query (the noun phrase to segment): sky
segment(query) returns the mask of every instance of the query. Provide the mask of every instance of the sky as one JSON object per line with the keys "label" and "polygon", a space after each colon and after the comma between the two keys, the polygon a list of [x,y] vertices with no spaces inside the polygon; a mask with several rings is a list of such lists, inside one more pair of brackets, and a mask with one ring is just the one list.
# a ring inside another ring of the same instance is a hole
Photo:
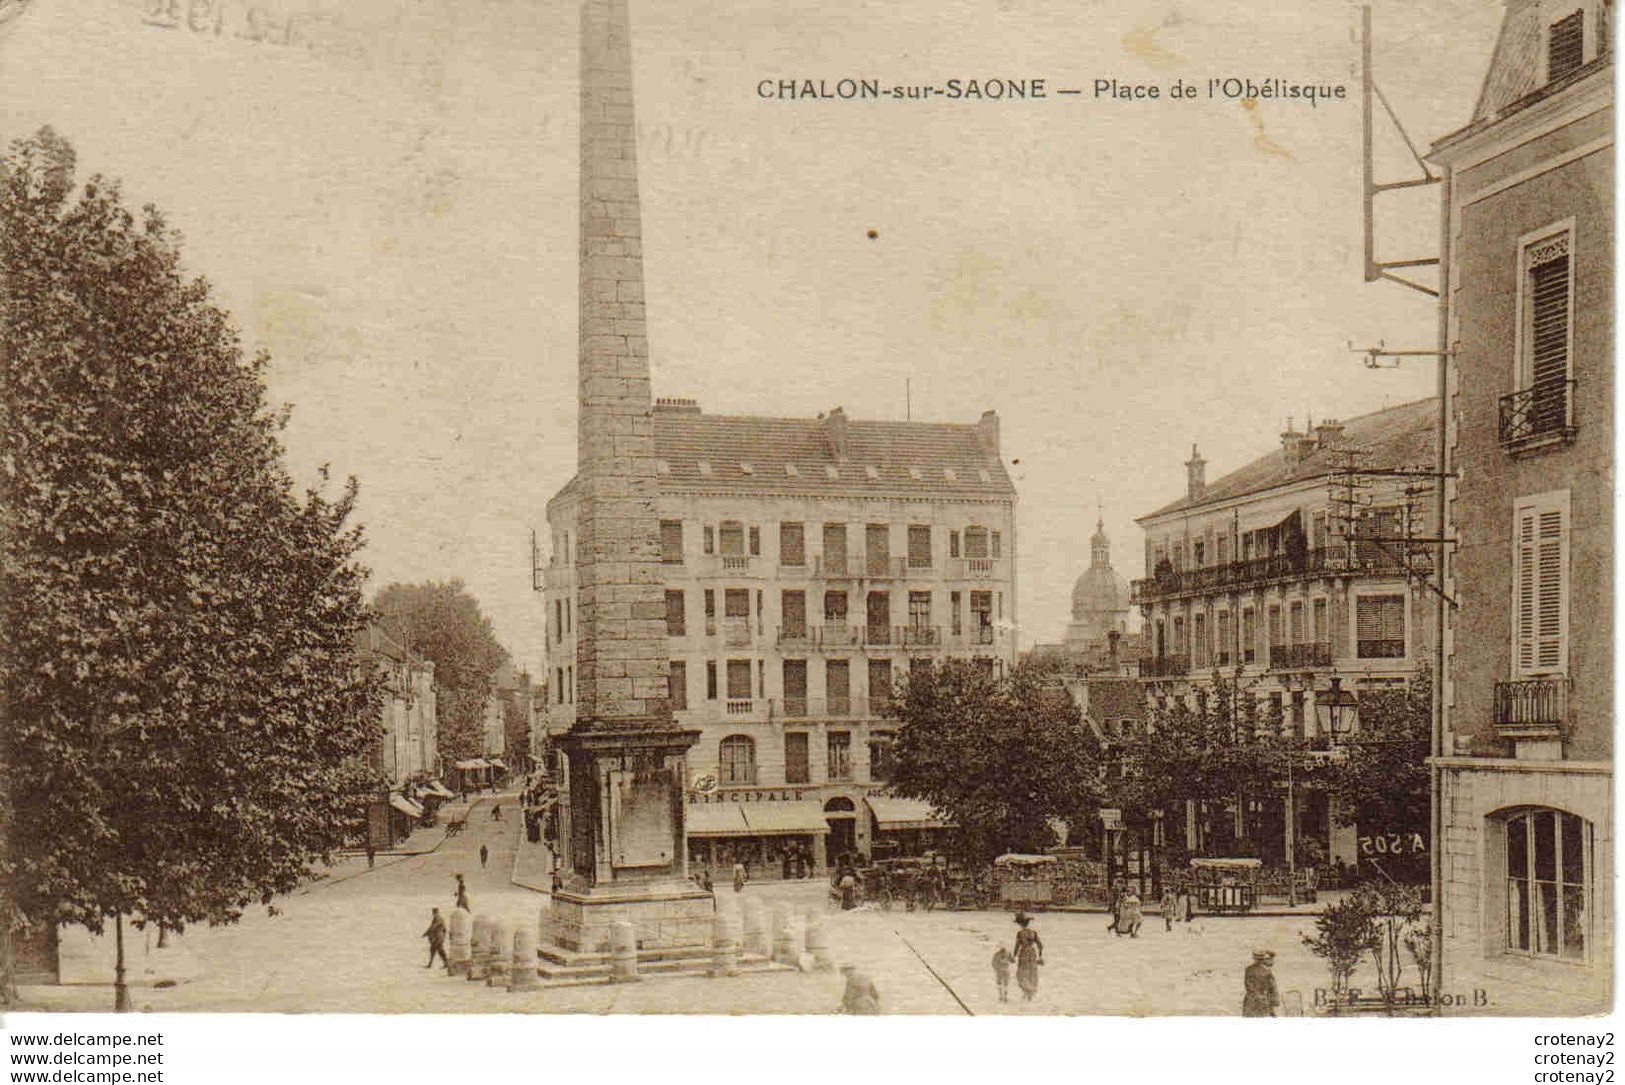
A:
{"label": "sky", "polygon": [[[899,0],[631,3],[654,394],[696,398],[707,412],[810,417],[839,405],[853,417],[969,422],[995,408],[1017,493],[1022,644],[1059,639],[1099,507],[1124,576],[1143,572],[1137,517],[1181,495],[1193,442],[1214,478],[1274,448],[1286,419],[1347,417],[1432,394],[1432,363],[1371,372],[1346,345],[1434,346],[1433,299],[1396,286],[1361,282],[1359,8],[1350,2],[1260,0]],[[575,470],[577,4],[533,0],[34,0],[0,30],[0,139],[8,142],[49,123],[76,146],[82,170],[120,178],[130,203],[156,202],[185,237],[186,266],[212,282],[249,348],[271,352],[270,397],[294,408],[285,444],[296,477],[357,475],[374,583],[462,578],[520,664],[544,674],[543,608],[530,586],[530,531],[546,539],[544,504]],[[1492,0],[1375,3],[1377,81],[1420,147],[1468,122],[1503,7]],[[760,80],[849,78],[899,85],[1045,78],[1044,101],[786,101],[759,97]],[[1386,199],[1377,237],[1383,259],[1436,255],[1437,192]],[[1210,78],[1346,86],[1343,101],[1207,99]],[[1379,123],[1379,180],[1416,172],[1399,139]],[[1095,80],[1160,85],[1159,100],[1096,98]],[[1168,97],[1175,79],[1202,88],[1194,101]]]}

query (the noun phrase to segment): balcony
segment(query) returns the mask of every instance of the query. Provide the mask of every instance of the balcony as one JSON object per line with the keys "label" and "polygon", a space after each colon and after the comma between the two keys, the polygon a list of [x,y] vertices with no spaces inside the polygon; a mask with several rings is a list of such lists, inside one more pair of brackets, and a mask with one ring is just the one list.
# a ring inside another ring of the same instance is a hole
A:
{"label": "balcony", "polygon": [[1407,571],[1404,556],[1393,548],[1366,547],[1352,548],[1345,545],[1309,550],[1297,555],[1282,554],[1182,570],[1165,567],[1159,575],[1131,581],[1131,602],[1139,606],[1156,601],[1236,589],[1257,587],[1272,582],[1335,574],[1363,573],[1390,574]]}
{"label": "balcony", "polygon": [[[1331,647],[1329,643],[1321,642],[1312,642],[1282,645],[1272,645],[1270,651],[1270,670],[1302,670],[1326,667],[1331,666]],[[1399,655],[1403,656],[1403,647]]]}
{"label": "balcony", "polygon": [[804,695],[787,695],[776,706],[784,717],[806,717],[809,713],[809,699]]}
{"label": "balcony", "polygon": [[1501,445],[1510,452],[1571,439],[1574,435],[1573,410],[1576,381],[1559,379],[1538,382],[1531,387],[1500,398],[1499,437]]}
{"label": "balcony", "polygon": [[1396,639],[1362,639],[1357,641],[1356,654],[1358,659],[1403,659],[1406,654],[1406,641],[1402,638]]}
{"label": "balcony", "polygon": [[747,717],[753,715],[756,709],[756,702],[749,698],[729,698],[725,703],[725,714],[731,717]]}
{"label": "balcony", "polygon": [[1529,679],[1509,682],[1496,683],[1494,690],[1494,717],[1497,730],[1506,738],[1560,736],[1568,729],[1570,682],[1566,677]]}
{"label": "balcony", "polygon": [[856,565],[843,555],[834,556],[824,555],[815,559],[814,566],[814,576],[823,579],[851,579],[856,578]]}
{"label": "balcony", "polygon": [[863,642],[865,646],[889,646],[893,644],[892,628],[888,626],[868,626],[863,631]]}
{"label": "balcony", "polygon": [[938,627],[918,625],[902,626],[895,630],[897,642],[906,647],[929,647],[939,646],[942,642],[941,631]]}
{"label": "balcony", "polygon": [[810,648],[817,642],[813,630],[803,623],[802,625],[779,627],[777,631],[777,644],[783,647],[798,648]]}
{"label": "balcony", "polygon": [[1186,656],[1161,656],[1159,657],[1144,657],[1139,660],[1139,676],[1143,678],[1158,678],[1179,677],[1187,675],[1189,671],[1188,660]]}
{"label": "balcony", "polygon": [[947,575],[951,580],[1002,580],[1008,578],[1004,558],[953,558],[948,561]]}
{"label": "balcony", "polygon": [[764,575],[765,567],[763,558],[746,555],[723,555],[714,554],[700,556],[694,563],[695,574],[701,578],[716,578],[720,577],[737,578],[745,577],[754,578]]}
{"label": "balcony", "polygon": [[862,644],[862,636],[860,630],[843,622],[834,622],[826,621],[819,630],[819,643],[826,648],[856,647]]}

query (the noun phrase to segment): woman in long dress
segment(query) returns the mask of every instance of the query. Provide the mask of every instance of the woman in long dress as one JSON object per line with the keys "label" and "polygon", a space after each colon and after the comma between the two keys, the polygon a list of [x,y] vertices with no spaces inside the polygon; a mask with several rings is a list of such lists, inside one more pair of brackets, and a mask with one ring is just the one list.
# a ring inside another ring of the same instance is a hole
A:
{"label": "woman in long dress", "polygon": [[1038,968],[1043,962],[1043,947],[1037,932],[1030,928],[1031,917],[1022,912],[1014,919],[1020,928],[1016,937],[1014,950],[1017,983],[1021,989],[1024,1001],[1032,1001],[1038,990]]}

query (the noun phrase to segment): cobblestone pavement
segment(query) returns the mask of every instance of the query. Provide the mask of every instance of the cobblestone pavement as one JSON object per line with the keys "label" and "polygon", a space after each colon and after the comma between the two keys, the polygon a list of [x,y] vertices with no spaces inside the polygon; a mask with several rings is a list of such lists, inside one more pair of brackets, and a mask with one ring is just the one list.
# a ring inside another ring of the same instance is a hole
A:
{"label": "cobblestone pavement", "polygon": [[[510,994],[426,968],[427,946],[421,936],[432,906],[451,908],[455,873],[465,874],[473,908],[517,922],[537,922],[546,906],[545,895],[510,884],[512,860],[522,827],[512,797],[504,797],[505,821],[489,820],[490,797],[476,804],[464,833],[426,854],[382,858],[370,872],[362,859],[345,861],[325,881],[278,901],[278,916],[256,910],[231,927],[193,930],[160,951],[135,939],[132,1002],[151,1011],[296,1012],[533,1012],[828,1013],[840,1002],[841,982],[836,974],[778,972],[712,980],[701,975]],[[1035,918],[1047,955],[1036,1000],[1024,1004],[1013,984],[1010,1003],[998,1003],[990,961],[998,943],[1012,943],[1015,927],[1008,912],[832,911],[822,881],[751,884],[746,895],[823,915],[835,960],[854,962],[874,976],[888,1013],[975,1014],[1237,1014],[1240,1006],[1241,974],[1255,945],[1276,951],[1278,984],[1290,1003],[1293,990],[1307,1006],[1324,980],[1324,967],[1301,946],[1300,934],[1312,932],[1313,917],[1204,918],[1168,933],[1153,915],[1135,940],[1109,934],[1099,913],[1047,913]],[[111,1007],[110,975],[87,965],[83,977],[101,982],[26,989],[26,1000],[42,1010],[101,1011]],[[482,842],[491,850],[489,866],[481,870],[477,854]]]}

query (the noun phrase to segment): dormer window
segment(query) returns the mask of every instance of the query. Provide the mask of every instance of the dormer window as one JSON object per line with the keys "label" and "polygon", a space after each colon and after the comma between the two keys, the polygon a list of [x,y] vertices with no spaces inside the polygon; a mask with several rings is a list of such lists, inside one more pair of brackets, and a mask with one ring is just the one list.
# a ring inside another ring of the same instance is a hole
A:
{"label": "dormer window", "polygon": [[1549,29],[1547,55],[1547,82],[1553,82],[1581,68],[1585,60],[1584,37],[1585,12],[1582,8],[1552,23]]}
{"label": "dormer window", "polygon": [[700,475],[705,478],[709,478],[713,476],[712,466],[710,462],[706,460],[701,460],[696,464]]}
{"label": "dormer window", "polygon": [[915,481],[923,481],[923,476],[921,470],[917,467],[912,466],[908,468],[908,473],[911,479]]}
{"label": "dormer window", "polygon": [[825,465],[824,469],[827,479],[831,481],[839,480],[840,476],[838,469],[832,465]]}
{"label": "dormer window", "polygon": [[873,466],[867,466],[864,468],[866,478],[871,481],[876,481],[879,477],[877,469]]}
{"label": "dormer window", "polygon": [[795,478],[799,477],[799,472],[797,466],[792,463],[786,463],[784,466],[786,476],[790,478]]}
{"label": "dormer window", "polygon": [[958,481],[957,471],[950,467],[945,467],[943,470],[944,480],[948,482],[954,482]]}
{"label": "dormer window", "polygon": [[754,474],[754,467],[752,463],[744,461],[740,461],[739,468],[741,473],[748,476]]}
{"label": "dormer window", "polygon": [[671,469],[669,463],[663,459],[658,459],[654,462],[657,474],[662,476],[669,475]]}
{"label": "dormer window", "polygon": [[979,469],[978,474],[981,482],[985,484],[991,484],[992,480],[989,471],[985,469]]}

